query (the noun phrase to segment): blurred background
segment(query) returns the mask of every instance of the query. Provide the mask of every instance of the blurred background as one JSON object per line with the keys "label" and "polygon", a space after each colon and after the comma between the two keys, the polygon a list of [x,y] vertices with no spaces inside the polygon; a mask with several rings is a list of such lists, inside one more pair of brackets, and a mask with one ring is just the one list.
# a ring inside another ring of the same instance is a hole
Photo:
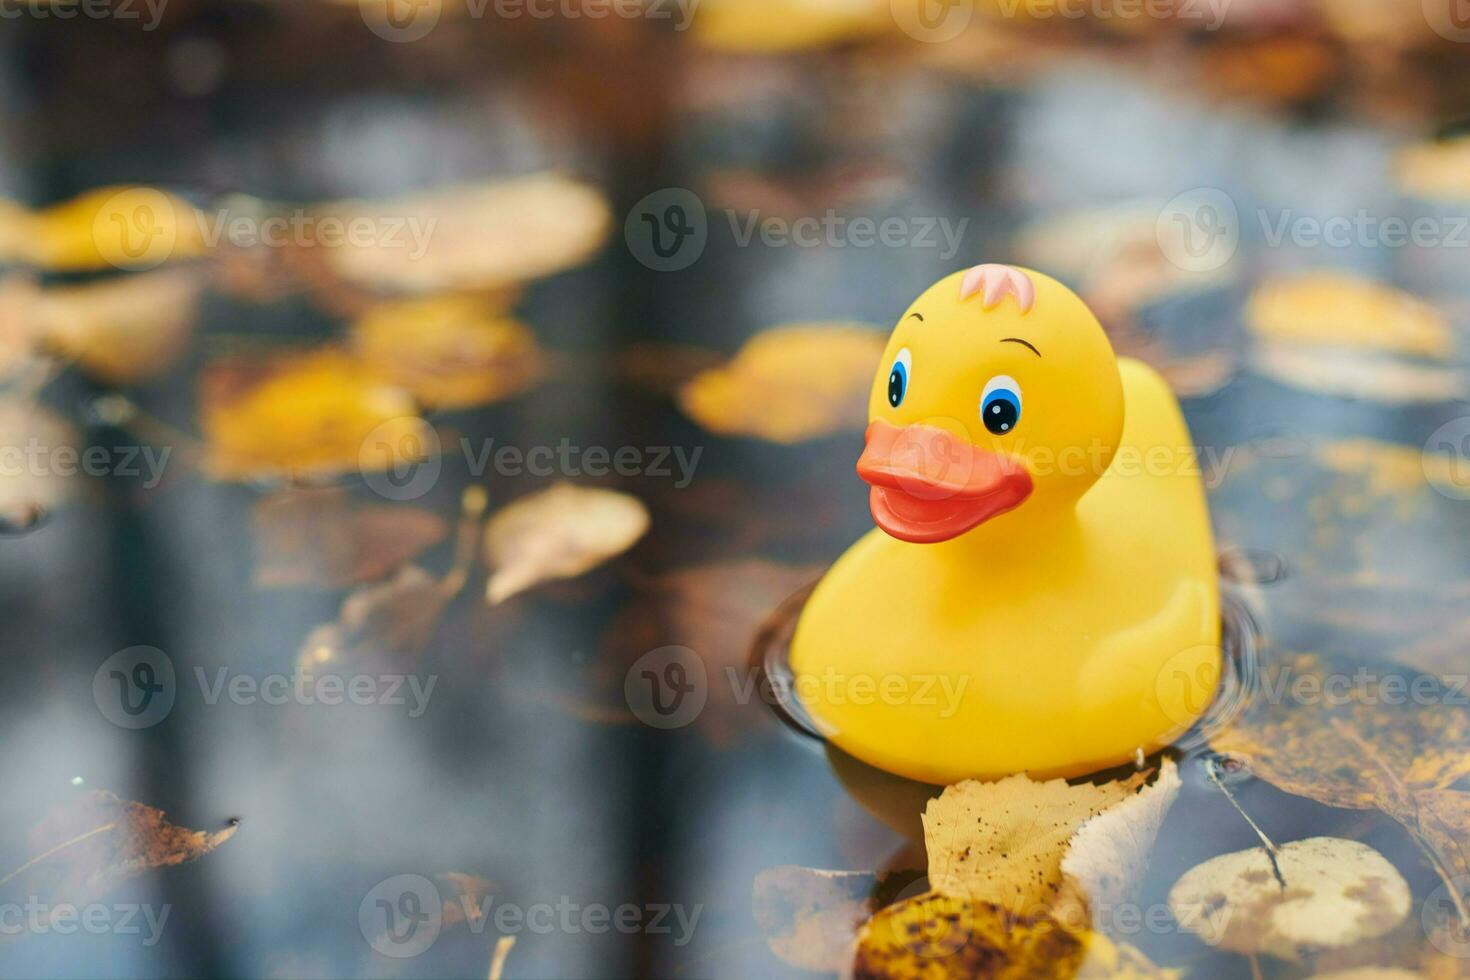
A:
{"label": "blurred background", "polygon": [[[1158,366],[1185,403],[1222,547],[1260,586],[1272,616],[1268,654],[1326,648],[1436,674],[1461,667],[1470,436],[1462,336],[1470,308],[1470,6],[1445,0],[0,0],[0,745],[0,976],[793,977],[841,970],[839,921],[883,886],[896,895],[924,869],[917,814],[932,791],[871,772],[782,724],[748,659],[763,624],[872,524],[854,473],[874,365],[901,310],[935,279],[982,261],[1024,264],[1063,278],[1090,302],[1119,350]],[[1381,814],[1333,809],[1242,776],[1239,801],[1282,840],[1328,830],[1374,842],[1423,898],[1438,882],[1401,826]],[[1144,892],[1156,904],[1183,869],[1257,839],[1199,768],[1183,765],[1186,786]],[[1157,964],[1199,976],[1244,976],[1247,963],[1175,927],[1128,937]],[[96,927],[64,928],[62,902],[99,909]],[[1304,965],[1270,960],[1268,975],[1307,976]],[[801,868],[856,872],[813,885]]]}

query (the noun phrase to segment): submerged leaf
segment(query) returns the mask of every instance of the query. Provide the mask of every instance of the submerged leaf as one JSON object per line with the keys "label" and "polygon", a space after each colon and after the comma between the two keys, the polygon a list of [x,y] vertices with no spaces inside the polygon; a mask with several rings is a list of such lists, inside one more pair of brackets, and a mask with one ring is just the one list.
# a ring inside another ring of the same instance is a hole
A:
{"label": "submerged leaf", "polygon": [[862,429],[875,371],[887,341],[885,335],[866,326],[847,324],[798,324],[766,330],[749,340],[726,366],[702,372],[680,390],[682,410],[705,428],[721,434],[750,436],[787,444],[823,437],[846,429]]}
{"label": "submerged leaf", "polygon": [[386,378],[411,392],[423,404],[434,409],[457,409],[491,403],[525,391],[537,382],[543,369],[543,357],[529,328],[478,297],[443,296],[426,299],[384,303],[368,311],[353,327],[352,343],[359,356]]}
{"label": "submerged leaf", "polygon": [[325,489],[281,492],[264,498],[254,508],[252,523],[256,541],[255,586],[262,588],[314,587],[334,588],[381,579],[443,539],[449,531],[446,521],[431,512],[402,505],[353,506],[343,490]]}
{"label": "submerged leaf", "polygon": [[1402,876],[1379,852],[1361,842],[1329,837],[1316,837],[1279,846],[1273,855],[1260,847],[1214,857],[1185,873],[1169,892],[1169,906],[1179,923],[1211,945],[1243,953],[1267,953],[1286,959],[1297,959],[1314,950],[1338,948],[1382,935],[1398,926],[1410,911],[1411,893]]}
{"label": "submerged leaf", "polygon": [[438,190],[412,197],[386,201],[349,201],[321,206],[319,215],[337,217],[350,226],[369,226],[382,231],[366,243],[351,239],[327,253],[327,259],[341,277],[376,291],[413,293],[494,289],[556,273],[584,261],[600,246],[610,225],[611,213],[604,195],[593,187],[553,174],[534,175]]}
{"label": "submerged leaf", "polygon": [[196,323],[197,303],[204,283],[197,270],[180,268],[140,274],[76,287],[49,289],[42,294],[35,310],[48,344],[78,361],[88,373],[107,383],[128,384],[156,375],[170,368],[185,350]]}
{"label": "submerged leaf", "polygon": [[391,385],[351,355],[335,349],[325,349],[289,358],[260,362],[227,362],[210,367],[201,379],[201,423],[208,442],[207,468],[217,479],[242,480],[271,478],[318,479],[353,471],[374,472],[405,466],[423,458],[438,443],[429,425],[420,418],[410,395]]}
{"label": "submerged leaf", "polygon": [[947,787],[941,796],[928,803],[923,819],[931,885],[940,893],[993,903],[1024,914],[1045,906],[1053,899],[1062,881],[1062,863],[1069,841],[1085,822],[1126,799],[1138,785],[1132,782],[1070,785],[1060,778],[1039,783],[1020,773],[996,782],[967,781]]}
{"label": "submerged leaf", "polygon": [[1320,271],[1265,282],[1256,289],[1246,308],[1247,323],[1260,340],[1393,352],[1432,358],[1446,358],[1454,352],[1454,337],[1443,315],[1424,301],[1386,285],[1342,273]]}
{"label": "submerged leaf", "polygon": [[497,512],[485,527],[484,550],[486,561],[493,570],[485,592],[490,603],[497,604],[542,582],[579,576],[631,548],[649,528],[649,514],[638,498],[614,491],[561,484],[523,498]]}
{"label": "submerged leaf", "polygon": [[170,823],[162,810],[122,799],[107,791],[92,791],[48,815],[32,832],[29,841],[36,856],[0,881],[1,885],[25,872],[33,895],[42,889],[55,899],[49,903],[54,910],[60,902],[79,904],[97,900],[114,888],[152,869],[180,864],[208,853],[232,837],[239,827],[234,823],[213,833],[193,830]]}

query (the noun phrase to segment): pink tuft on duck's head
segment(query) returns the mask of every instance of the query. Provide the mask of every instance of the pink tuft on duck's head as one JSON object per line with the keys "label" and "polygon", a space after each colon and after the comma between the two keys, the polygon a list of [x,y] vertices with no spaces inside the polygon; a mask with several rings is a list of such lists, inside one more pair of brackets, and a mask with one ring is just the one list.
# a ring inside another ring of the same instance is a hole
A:
{"label": "pink tuft on duck's head", "polygon": [[965,275],[960,286],[960,299],[964,300],[977,293],[983,293],[982,308],[987,311],[995,307],[1009,294],[1015,295],[1021,314],[1029,313],[1035,304],[1036,290],[1031,278],[1022,269],[1000,264],[982,264],[971,268]]}

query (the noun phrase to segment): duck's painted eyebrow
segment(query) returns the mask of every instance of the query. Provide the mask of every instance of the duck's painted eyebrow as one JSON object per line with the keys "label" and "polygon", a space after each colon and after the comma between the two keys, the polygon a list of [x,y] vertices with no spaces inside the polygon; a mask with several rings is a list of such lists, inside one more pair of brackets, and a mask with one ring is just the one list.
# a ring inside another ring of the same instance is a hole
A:
{"label": "duck's painted eyebrow", "polygon": [[1010,337],[1001,340],[1001,342],[1010,342],[1020,344],[1028,348],[1039,357],[1042,357],[1038,349],[1032,344],[1020,338]]}
{"label": "duck's painted eyebrow", "polygon": [[918,318],[922,323],[926,319],[919,313],[915,312],[915,313],[908,314],[910,318]]}

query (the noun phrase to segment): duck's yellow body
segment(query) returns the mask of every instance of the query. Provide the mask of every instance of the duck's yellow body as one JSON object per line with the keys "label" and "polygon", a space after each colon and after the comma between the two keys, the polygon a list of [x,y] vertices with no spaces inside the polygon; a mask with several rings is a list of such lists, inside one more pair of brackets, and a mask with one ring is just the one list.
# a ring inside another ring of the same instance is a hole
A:
{"label": "duck's yellow body", "polygon": [[835,564],[807,602],[791,646],[797,694],[832,742],[863,761],[909,778],[938,783],[1027,772],[1039,776],[1074,776],[1115,765],[1169,743],[1196,721],[1214,694],[1220,671],[1220,623],[1214,545],[1198,465],[1179,406],[1162,379],[1140,362],[1116,359],[1097,320],[1067,287],[1034,272],[987,265],[943,280],[917,300],[895,330],[873,390],[868,445],[858,470],[873,486],[872,508],[878,525]]}

